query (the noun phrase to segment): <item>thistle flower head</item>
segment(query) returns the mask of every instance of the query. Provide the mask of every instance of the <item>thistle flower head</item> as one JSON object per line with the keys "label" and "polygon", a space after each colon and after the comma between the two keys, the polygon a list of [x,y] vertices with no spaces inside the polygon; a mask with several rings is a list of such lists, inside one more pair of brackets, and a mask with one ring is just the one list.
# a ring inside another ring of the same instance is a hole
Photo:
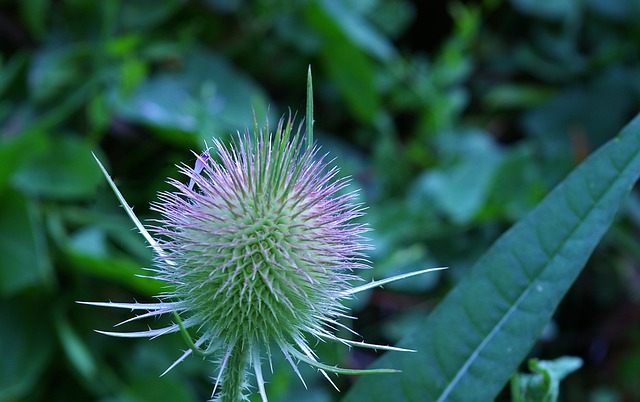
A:
{"label": "thistle flower head", "polygon": [[172,290],[162,298],[176,302],[175,308],[186,316],[185,327],[197,326],[206,344],[226,345],[227,349],[265,350],[273,340],[283,350],[303,341],[305,332],[318,336],[331,336],[326,328],[335,326],[337,318],[343,315],[344,307],[340,302],[353,277],[349,272],[366,267],[363,252],[367,247],[361,238],[366,226],[352,221],[362,214],[360,207],[352,202],[355,196],[354,192],[340,193],[347,184],[346,180],[332,181],[338,169],[326,169],[326,162],[315,147],[304,147],[298,133],[292,136],[292,121],[280,122],[275,134],[268,134],[268,130],[238,136],[232,145],[227,146],[219,141],[213,142],[217,159],[199,156],[199,160],[207,159],[201,172],[184,165],[179,170],[192,181],[193,188],[177,180],[169,180],[175,191],[161,193],[158,202],[151,206],[163,216],[152,229],[159,238],[158,245],[165,253],[156,256],[156,271],[159,278],[173,285]]}
{"label": "thistle flower head", "polygon": [[321,364],[307,343],[308,337],[338,341],[347,345],[386,350],[407,351],[403,349],[337,338],[334,332],[347,312],[341,301],[360,291],[390,282],[441,268],[427,269],[352,288],[356,270],[368,267],[364,252],[369,248],[363,237],[366,226],[353,220],[363,214],[363,208],[355,202],[356,194],[345,190],[349,180],[336,178],[338,171],[309,141],[303,141],[300,129],[294,130],[292,119],[281,120],[275,132],[255,129],[253,133],[239,134],[229,146],[216,140],[211,148],[198,156],[194,169],[184,164],[178,170],[190,180],[187,186],[182,180],[170,179],[173,191],[159,193],[159,200],[151,207],[161,215],[148,230],[141,224],[99,161],[106,178],[134,223],[155,251],[155,278],[170,284],[158,303],[84,302],[93,305],[147,311],[126,321],[168,314],[173,315],[174,323],[164,328],[135,332],[98,332],[119,337],[152,337],[180,331],[190,348],[165,373],[191,354],[218,357],[219,367],[213,393],[221,402],[246,400],[247,373],[251,370],[263,401],[267,401],[261,365],[263,359],[271,359],[271,346],[276,345],[301,379],[297,364],[301,361],[316,367],[330,381],[327,372],[355,374],[395,372],[388,369],[350,370]]}
{"label": "thistle flower head", "polygon": [[362,214],[360,207],[352,202],[355,196],[354,192],[340,193],[347,184],[346,180],[332,180],[338,169],[326,169],[326,156],[318,156],[318,148],[304,146],[298,133],[292,136],[292,121],[280,122],[275,134],[268,134],[268,130],[238,136],[230,146],[214,141],[215,157],[197,156],[204,166],[200,172],[186,165],[179,166],[180,171],[192,181],[190,187],[177,180],[169,180],[175,191],[162,193],[152,207],[163,216],[152,229],[164,254],[156,256],[157,277],[173,285],[171,291],[162,298],[174,302],[174,309],[185,316],[184,327],[197,327],[205,346],[220,348],[231,357],[236,349],[248,354],[250,365],[259,365],[251,356],[259,356],[274,341],[286,355],[291,355],[291,348],[305,345],[305,332],[317,336],[332,336],[327,329],[335,326],[345,307],[340,302],[353,277],[350,271],[366,267],[363,252],[367,247],[361,238],[366,226],[352,221]]}

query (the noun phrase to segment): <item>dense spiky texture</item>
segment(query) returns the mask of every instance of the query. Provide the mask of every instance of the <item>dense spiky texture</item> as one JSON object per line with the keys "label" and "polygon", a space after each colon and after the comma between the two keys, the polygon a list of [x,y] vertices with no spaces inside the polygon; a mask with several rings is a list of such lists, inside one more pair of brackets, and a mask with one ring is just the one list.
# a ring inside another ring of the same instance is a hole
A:
{"label": "dense spiky texture", "polygon": [[[157,275],[175,288],[164,297],[179,302],[178,309],[186,314],[185,326],[197,326],[208,345],[221,345],[234,359],[236,354],[255,355],[254,350],[267,350],[271,341],[285,349],[304,341],[304,333],[331,335],[326,328],[334,327],[345,307],[339,302],[353,277],[349,272],[365,267],[362,251],[367,248],[362,237],[365,227],[351,221],[361,215],[361,209],[353,202],[354,192],[340,193],[347,184],[346,180],[332,181],[338,169],[327,169],[325,157],[317,155],[317,147],[304,147],[298,132],[292,133],[292,121],[281,121],[274,135],[263,131],[242,135],[229,147],[217,141],[213,144],[219,161],[207,160],[201,173],[183,164],[179,170],[195,184],[192,188],[175,179],[170,181],[176,191],[161,193],[153,208],[164,216],[152,230],[160,237],[159,245],[166,254],[157,258]],[[249,359],[252,365],[260,363]]]}
{"label": "dense spiky texture", "polygon": [[[153,337],[180,331],[190,347],[165,373],[192,354],[218,357],[219,369],[213,393],[223,402],[246,401],[247,371],[252,368],[262,400],[267,401],[260,360],[271,357],[270,345],[276,344],[299,377],[296,361],[303,361],[319,369],[330,382],[327,372],[354,374],[390,373],[389,369],[351,370],[320,364],[306,341],[305,335],[342,342],[347,345],[384,350],[409,351],[404,349],[340,339],[333,332],[346,312],[340,301],[355,293],[397,280],[444,268],[427,269],[354,287],[349,283],[356,278],[351,272],[369,266],[363,254],[368,247],[362,236],[367,227],[353,221],[362,214],[361,205],[354,203],[355,193],[346,191],[347,179],[334,180],[337,172],[310,142],[306,146],[291,120],[282,120],[272,135],[267,128],[238,136],[230,146],[214,141],[215,155],[210,157],[209,149],[197,157],[195,168],[183,165],[178,168],[189,180],[189,186],[178,180],[169,180],[175,191],[160,193],[158,202],[151,206],[162,216],[151,229],[156,238],[142,225],[99,161],[99,165],[124,208],[145,238],[155,250],[155,277],[172,285],[158,303],[82,302],[90,305],[147,311],[123,322],[167,314],[173,314],[175,323],[165,328],[136,332],[97,332],[118,337]],[[192,327],[199,336],[194,343],[188,331]]]}

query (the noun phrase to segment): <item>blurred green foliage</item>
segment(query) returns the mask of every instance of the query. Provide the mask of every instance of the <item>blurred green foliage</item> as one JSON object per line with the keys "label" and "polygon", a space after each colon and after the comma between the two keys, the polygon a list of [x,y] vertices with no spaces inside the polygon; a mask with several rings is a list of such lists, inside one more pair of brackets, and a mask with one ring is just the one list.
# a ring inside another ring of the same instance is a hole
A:
{"label": "blurred green foliage", "polygon": [[[0,401],[202,401],[209,396],[213,365],[190,358],[164,377],[157,378],[185,347],[178,336],[162,337],[151,342],[112,339],[92,333],[128,316],[76,305],[75,300],[143,301],[162,291],[161,284],[138,277],[151,265],[151,252],[129,222],[102,179],[90,152],[99,155],[138,214],[152,219],[147,207],[157,191],[166,189],[165,177],[176,177],[175,163],[193,163],[205,139],[222,138],[268,117],[273,125],[282,113],[303,113],[308,65],[314,69],[316,138],[360,189],[371,222],[374,270],[363,274],[379,278],[427,266],[450,265],[443,275],[392,285],[353,302],[358,318],[353,327],[370,342],[396,342],[465,274],[468,267],[505,230],[535,206],[571,169],[618,131],[640,108],[640,3],[634,0],[500,0],[435,2],[364,0],[248,1],[234,0],[105,0],[0,0],[0,256]],[[637,380],[640,363],[640,200],[635,190],[532,353],[545,360],[568,354],[582,357],[585,366],[562,382],[566,400],[640,400]],[[313,370],[300,366],[310,390],[305,389],[289,368],[281,370],[277,357],[267,392],[274,401],[334,401],[339,397]],[[357,367],[370,363],[372,355],[319,344],[324,360]],[[353,378],[339,378],[339,385],[346,390]]]}

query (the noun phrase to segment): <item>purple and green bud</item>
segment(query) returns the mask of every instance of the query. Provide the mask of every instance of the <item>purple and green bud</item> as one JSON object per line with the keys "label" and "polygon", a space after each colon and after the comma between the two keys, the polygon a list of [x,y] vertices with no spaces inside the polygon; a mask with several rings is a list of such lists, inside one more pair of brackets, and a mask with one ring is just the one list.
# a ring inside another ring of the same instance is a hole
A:
{"label": "purple and green bud", "polygon": [[91,302],[85,304],[147,311],[127,321],[166,314],[172,314],[175,323],[167,327],[138,332],[98,332],[119,337],[151,337],[181,331],[189,348],[167,371],[192,354],[212,357],[220,363],[213,393],[217,400],[227,402],[247,400],[247,374],[252,371],[263,402],[267,400],[262,372],[263,360],[271,360],[271,347],[275,344],[302,380],[296,364],[304,362],[318,368],[330,382],[327,372],[355,374],[388,373],[394,369],[348,370],[319,363],[306,339],[334,340],[347,345],[386,350],[408,351],[400,348],[369,344],[338,338],[334,333],[348,313],[342,301],[363,290],[440,268],[428,269],[356,287],[351,285],[358,280],[357,271],[369,267],[365,252],[370,248],[363,235],[368,227],[356,220],[363,215],[363,208],[356,200],[356,192],[346,190],[349,180],[337,177],[338,171],[312,142],[312,112],[307,112],[306,136],[299,125],[296,130],[293,119],[282,119],[274,132],[256,127],[252,133],[238,134],[229,146],[217,140],[202,154],[196,154],[195,168],[183,164],[178,167],[185,180],[169,179],[174,190],[160,193],[152,208],[161,215],[148,230],[142,225],[124,199],[102,165],[98,162],[111,186],[134,223],[155,251],[155,278],[168,283],[170,290],[159,296],[160,303],[117,303]]}
{"label": "purple and green bud", "polygon": [[[328,329],[336,326],[345,309],[340,302],[354,277],[350,272],[367,267],[363,251],[368,248],[362,236],[367,227],[353,220],[362,214],[353,192],[341,193],[347,184],[347,180],[333,180],[338,170],[326,168],[326,156],[318,156],[317,148],[304,148],[298,131],[292,136],[292,121],[281,121],[274,135],[266,130],[238,136],[232,145],[226,146],[219,141],[213,142],[217,160],[209,159],[200,172],[183,164],[178,170],[195,183],[192,189],[177,180],[169,180],[176,190],[159,194],[159,201],[151,207],[163,216],[152,229],[164,254],[156,257],[156,272],[158,278],[172,285],[173,290],[162,297],[168,301],[174,301],[186,328],[198,327],[205,348],[220,349],[225,363],[232,359],[254,366],[261,363],[253,357],[260,356],[273,341],[290,358],[291,348],[304,343],[305,334],[326,337],[332,336]],[[222,384],[228,383],[222,374]]]}

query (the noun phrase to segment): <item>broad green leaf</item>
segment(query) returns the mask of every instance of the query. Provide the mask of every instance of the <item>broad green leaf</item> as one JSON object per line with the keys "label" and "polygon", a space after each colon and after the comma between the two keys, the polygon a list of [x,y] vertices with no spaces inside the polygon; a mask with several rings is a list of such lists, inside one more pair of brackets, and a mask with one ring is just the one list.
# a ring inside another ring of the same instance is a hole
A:
{"label": "broad green leaf", "polygon": [[379,376],[359,379],[344,401],[488,401],[494,399],[532,347],[564,295],[584,266],[591,253],[611,223],[618,208],[640,175],[640,114],[618,136],[607,143],[577,168],[530,213],[502,236],[479,260],[464,279],[455,287],[419,327],[400,342],[400,347],[418,349],[417,353],[395,353],[385,355],[375,363],[374,367],[390,367],[402,370],[404,374]]}

